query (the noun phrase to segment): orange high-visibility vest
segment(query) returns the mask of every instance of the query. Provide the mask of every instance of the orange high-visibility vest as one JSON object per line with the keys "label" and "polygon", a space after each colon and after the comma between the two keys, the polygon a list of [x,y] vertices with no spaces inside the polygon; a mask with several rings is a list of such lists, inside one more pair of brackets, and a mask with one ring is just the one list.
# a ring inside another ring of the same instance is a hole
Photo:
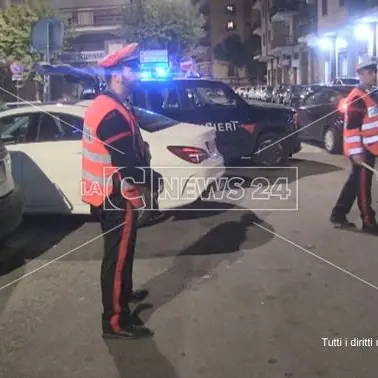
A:
{"label": "orange high-visibility vest", "polygon": [[365,149],[372,153],[373,155],[378,156],[378,104],[374,98],[368,93],[370,92],[359,87],[355,87],[350,93],[347,98],[347,107],[353,107],[353,98],[357,97],[357,96],[363,100],[367,109],[363,121],[361,129],[357,129],[347,130],[344,126],[344,153],[346,156],[350,156],[363,153]]}
{"label": "orange high-visibility vest", "polygon": [[[104,143],[97,136],[97,129],[106,116],[111,112],[115,110],[120,112],[131,127],[131,131],[127,130],[119,135],[115,135],[114,138],[130,136],[134,138],[134,151],[121,151],[126,154],[137,154],[138,158],[143,156],[143,141],[139,131],[137,122],[133,115],[123,106],[110,96],[104,95],[99,95],[90,106],[85,115],[84,122],[82,143],[83,147],[82,162],[82,174],[81,191],[82,201],[86,203],[97,207],[102,205],[104,201],[113,191],[113,175],[117,173],[118,168],[113,166],[111,161],[111,157]],[[136,198],[132,195],[138,192],[137,188],[133,185],[127,183],[119,176],[122,183],[121,190],[125,198]]]}

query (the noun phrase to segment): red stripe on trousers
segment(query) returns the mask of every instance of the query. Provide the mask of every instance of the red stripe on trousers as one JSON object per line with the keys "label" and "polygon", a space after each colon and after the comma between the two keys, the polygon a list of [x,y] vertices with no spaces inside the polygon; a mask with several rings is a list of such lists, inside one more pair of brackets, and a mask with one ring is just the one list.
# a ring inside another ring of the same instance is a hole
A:
{"label": "red stripe on trousers", "polygon": [[361,200],[363,212],[364,212],[363,217],[364,223],[369,223],[370,220],[369,220],[367,203],[366,192],[367,179],[366,174],[366,168],[362,167],[361,166],[360,177],[361,175],[360,180],[361,189],[360,187],[361,193]]}
{"label": "red stripe on trousers", "polygon": [[113,287],[113,298],[114,314],[112,317],[110,322],[114,332],[119,332],[121,328],[120,323],[120,315],[122,311],[120,300],[121,296],[122,282],[122,274],[125,262],[128,252],[131,231],[132,223],[132,208],[129,202],[130,201],[126,201],[125,218],[125,225],[124,223],[121,239],[119,246],[116,267],[114,278]]}
{"label": "red stripe on trousers", "polygon": [[125,137],[133,136],[132,135],[132,133],[127,131],[125,132],[123,132],[105,140],[104,143],[109,144],[121,139]]}

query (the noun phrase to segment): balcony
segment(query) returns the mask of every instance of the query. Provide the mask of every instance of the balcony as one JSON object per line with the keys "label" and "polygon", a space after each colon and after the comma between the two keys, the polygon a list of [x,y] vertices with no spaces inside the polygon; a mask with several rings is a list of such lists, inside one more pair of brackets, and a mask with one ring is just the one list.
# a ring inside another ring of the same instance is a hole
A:
{"label": "balcony", "polygon": [[260,20],[258,21],[253,24],[251,28],[253,35],[256,35],[261,37],[262,33],[261,22]]}
{"label": "balcony", "polygon": [[296,37],[299,41],[305,37],[310,35],[313,34],[317,33],[317,26],[316,22],[308,22],[310,23],[301,24],[296,26],[296,31],[295,29],[296,35]]}
{"label": "balcony", "polygon": [[307,10],[308,6],[304,0],[277,0],[274,6],[269,9],[269,17],[271,18],[272,22],[289,20],[295,15],[306,10]]}
{"label": "balcony", "polygon": [[287,35],[276,35],[272,40],[270,43],[270,47],[269,54],[280,56],[281,55],[287,54],[291,54],[294,50],[295,43],[294,42],[293,38]]}
{"label": "balcony", "polygon": [[67,25],[72,31],[77,32],[112,31],[121,29],[123,25],[123,16],[124,8],[119,6],[107,7],[100,7],[82,8],[68,8],[60,9],[63,18],[67,21]]}

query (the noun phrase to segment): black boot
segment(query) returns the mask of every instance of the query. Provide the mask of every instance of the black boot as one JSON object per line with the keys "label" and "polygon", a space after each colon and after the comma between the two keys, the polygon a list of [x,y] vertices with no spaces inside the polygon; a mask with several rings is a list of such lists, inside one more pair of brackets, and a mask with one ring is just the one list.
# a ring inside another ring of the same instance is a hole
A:
{"label": "black boot", "polygon": [[368,224],[364,223],[362,227],[362,231],[365,233],[367,233],[373,235],[378,236],[378,224],[376,222],[372,222],[374,223]]}
{"label": "black boot", "polygon": [[134,302],[140,302],[144,300],[148,295],[149,294],[148,290],[144,289],[140,290],[133,290],[131,296],[130,302],[136,303]]}
{"label": "black boot", "polygon": [[341,215],[339,214],[332,214],[329,221],[337,227],[342,228],[354,228],[355,226],[355,224],[351,222],[350,223],[344,214]]}
{"label": "black boot", "polygon": [[153,336],[154,332],[148,328],[143,325],[143,323],[136,324],[131,315],[130,314],[126,315],[122,314],[121,328],[118,332],[114,331],[113,327],[111,325],[110,320],[104,320],[103,318],[102,324],[103,334],[103,338],[110,339],[132,339],[149,338]]}

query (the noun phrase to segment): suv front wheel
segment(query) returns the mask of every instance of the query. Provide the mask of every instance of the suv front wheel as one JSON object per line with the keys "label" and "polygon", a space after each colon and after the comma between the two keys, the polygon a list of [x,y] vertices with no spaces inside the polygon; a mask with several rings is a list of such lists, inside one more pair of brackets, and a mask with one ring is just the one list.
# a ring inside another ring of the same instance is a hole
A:
{"label": "suv front wheel", "polygon": [[253,156],[253,160],[257,165],[262,166],[283,166],[287,164],[289,156],[283,142],[279,140],[283,138],[281,136],[273,133],[269,133],[261,135],[258,141],[256,151]]}

